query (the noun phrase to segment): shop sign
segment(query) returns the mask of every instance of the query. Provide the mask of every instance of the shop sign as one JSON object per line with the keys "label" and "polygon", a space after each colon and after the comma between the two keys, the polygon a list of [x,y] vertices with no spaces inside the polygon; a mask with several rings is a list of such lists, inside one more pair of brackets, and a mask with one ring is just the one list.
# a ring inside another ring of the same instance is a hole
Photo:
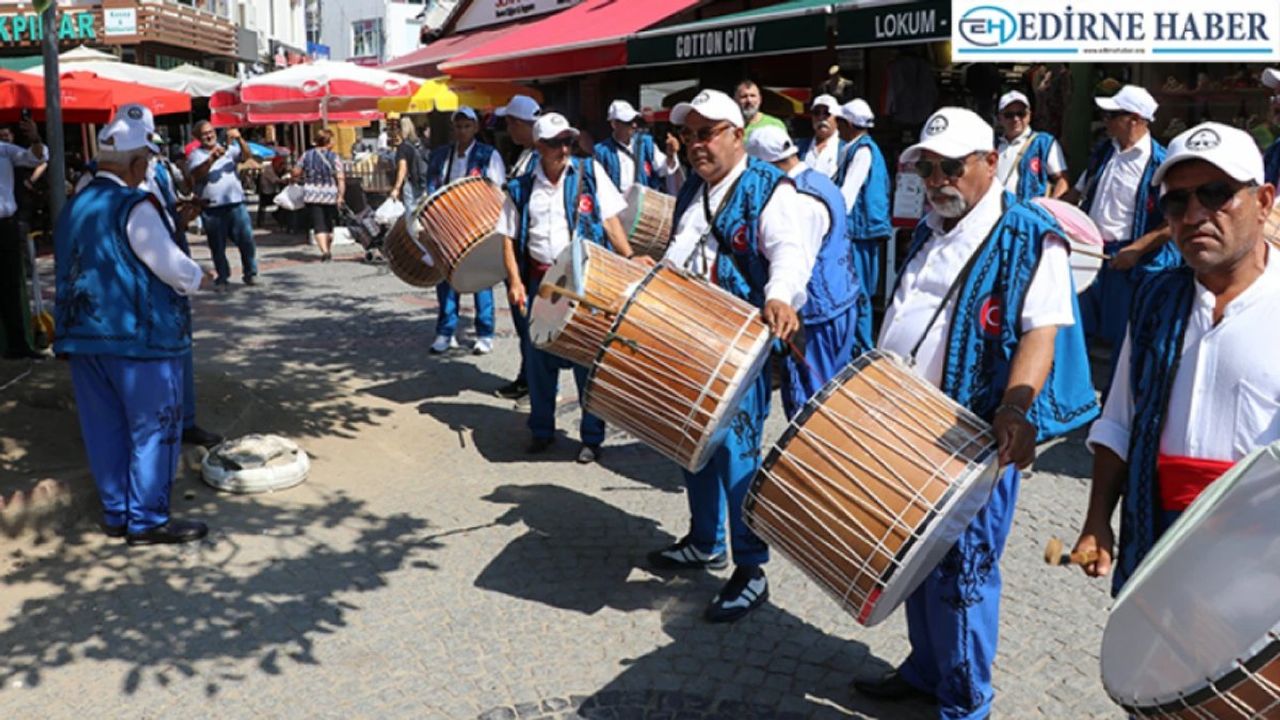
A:
{"label": "shop sign", "polygon": [[103,8],[103,24],[105,36],[128,35],[137,35],[137,8]]}
{"label": "shop sign", "polygon": [[328,45],[318,43],[307,42],[307,55],[314,60],[328,60],[331,56],[331,51]]}
{"label": "shop sign", "polygon": [[562,10],[577,4],[581,0],[473,0],[464,11],[455,25],[454,31],[459,32],[529,18]]}
{"label": "shop sign", "polygon": [[[22,14],[0,15],[0,43],[9,44],[16,44],[42,41],[44,37],[42,15],[28,13]],[[60,14],[57,36],[59,41],[83,39],[95,39],[94,18],[92,12],[69,13],[65,12]]]}
{"label": "shop sign", "polygon": [[951,34],[951,0],[926,0],[922,2],[910,2],[847,10],[838,14],[837,27],[837,45],[841,47],[854,47],[877,46],[929,42],[948,39]]}
{"label": "shop sign", "polygon": [[1280,4],[1272,0],[1215,0],[1210,4],[1197,0],[1164,0],[1158,4],[1143,0],[1080,0],[1064,5],[1058,0],[1020,0],[1016,3],[987,0],[954,0],[952,37],[953,55],[958,59],[1028,62],[1050,60],[1086,62],[1259,62],[1280,60]]}
{"label": "shop sign", "polygon": [[627,51],[629,65],[654,65],[766,55],[825,48],[827,44],[827,15],[821,13],[772,19],[765,18],[716,27],[714,21],[687,26],[685,31],[644,33],[629,40]]}

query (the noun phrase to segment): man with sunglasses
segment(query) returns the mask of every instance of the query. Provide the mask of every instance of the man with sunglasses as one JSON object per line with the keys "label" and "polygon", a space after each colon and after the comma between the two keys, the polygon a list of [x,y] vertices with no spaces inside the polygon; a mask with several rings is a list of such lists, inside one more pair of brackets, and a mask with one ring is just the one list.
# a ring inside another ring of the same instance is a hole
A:
{"label": "man with sunglasses", "polygon": [[843,153],[834,179],[841,192],[846,210],[846,232],[851,243],[854,274],[862,289],[867,305],[858,315],[857,330],[859,345],[869,349],[874,345],[873,323],[871,300],[878,291],[882,248],[893,234],[890,205],[890,179],[883,153],[868,131],[874,126],[874,115],[866,101],[859,98],[846,103],[840,110],[843,121],[852,131]]}
{"label": "man with sunglasses", "polygon": [[1079,297],[1086,336],[1102,339],[1112,347],[1113,364],[1123,340],[1134,288],[1146,274],[1177,265],[1181,262],[1176,249],[1168,244],[1152,180],[1156,169],[1165,159],[1166,149],[1152,137],[1149,127],[1159,106],[1147,90],[1128,84],[1113,96],[1096,98],[1095,103],[1103,112],[1108,137],[1093,150],[1086,173],[1080,176],[1074,189],[1062,198],[1069,202],[1078,202],[1095,222],[1105,241],[1104,251],[1114,259],[1102,267],[1093,283]]}
{"label": "man with sunglasses", "polygon": [[655,190],[666,190],[668,184],[666,178],[680,171],[677,157],[679,150],[679,141],[669,134],[665,138],[665,152],[657,147],[651,134],[639,131],[637,121],[640,115],[628,101],[615,99],[608,108],[608,118],[613,132],[610,137],[594,145],[593,154],[597,162],[606,169],[608,175],[624,198],[633,184],[637,183]]}
{"label": "man with sunglasses", "polygon": [[1061,198],[1069,189],[1065,159],[1059,143],[1050,133],[1031,130],[1030,102],[1024,94],[1015,90],[1007,93],[1000,98],[998,104],[999,121],[1003,131],[997,143],[997,149],[1000,159],[996,177],[1003,187],[1021,199],[1028,200],[1037,197]]}
{"label": "man with sunglasses", "polygon": [[[677,196],[674,234],[665,258],[762,309],[762,317],[776,336],[787,342],[801,326],[796,309],[804,306],[817,247],[821,240],[820,229],[802,226],[796,187],[780,169],[745,154],[743,112],[730,96],[716,90],[702,90],[690,101],[674,107],[671,122],[685,127],[689,161],[694,171]],[[672,571],[726,568],[724,521],[727,510],[735,572],[706,609],[705,618],[712,622],[730,622],[740,618],[766,601],[769,587],[761,566],[768,560],[768,546],[743,522],[742,504],[759,465],[762,433],[769,406],[770,374],[760,373],[745,392],[726,438],[702,471],[684,474],[691,512],[690,533],[678,542],[648,555],[651,566]]]}
{"label": "man with sunglasses", "polygon": [[800,140],[798,144],[799,160],[809,168],[830,178],[834,178],[838,169],[839,160],[845,149],[845,143],[837,134],[837,118],[840,113],[840,105],[832,95],[819,95],[813,102],[810,109],[812,126],[814,133],[813,137]]}
{"label": "man with sunglasses", "polygon": [[[1275,367],[1280,338],[1273,328],[1280,313],[1280,260],[1264,239],[1264,227],[1277,191],[1265,181],[1262,160],[1251,137],[1243,131],[1210,121],[1184,132],[1171,142],[1168,157],[1154,175],[1162,193],[1159,201],[1185,265],[1153,276],[1136,290],[1130,323],[1103,415],[1092,427],[1088,442],[1095,454],[1091,495],[1077,550],[1097,550],[1098,561],[1082,566],[1086,574],[1099,578],[1114,569],[1112,592],[1118,592],[1153,545],[1204,488],[1252,450],[1280,439],[1280,376]],[[1120,554],[1115,555],[1110,519],[1120,503]]]}
{"label": "man with sunglasses", "polygon": [[[625,207],[625,201],[599,165],[590,158],[570,158],[580,132],[558,113],[544,113],[534,123],[533,134],[540,162],[533,171],[506,183],[508,195],[495,230],[504,237],[509,303],[527,313],[532,311],[532,297],[552,263],[575,242],[589,242],[609,248],[626,258],[633,255],[617,216]],[[523,339],[530,404],[529,426],[533,439],[526,452],[537,454],[546,451],[554,442],[558,377],[561,369],[572,369],[581,400],[588,370],[532,346],[527,334]],[[576,460],[586,465],[599,459],[605,434],[604,421],[583,411],[579,429],[582,444]]]}
{"label": "man with sunglasses", "polygon": [[918,374],[993,426],[1000,471],[987,501],[942,560],[904,604],[912,652],[898,669],[879,679],[854,681],[854,689],[868,696],[895,701],[920,696],[938,704],[941,719],[980,720],[989,716],[994,693],[991,682],[999,629],[1000,559],[1012,522],[1020,480],[1019,470],[1033,462],[1037,444],[1080,427],[1098,414],[1071,278],[1067,249],[1059,224],[1039,206],[1019,201],[996,181],[997,160],[992,127],[967,108],[942,108],[927,119],[918,142],[901,155],[924,180],[931,209],[917,228],[880,335],[879,347],[909,359]]}

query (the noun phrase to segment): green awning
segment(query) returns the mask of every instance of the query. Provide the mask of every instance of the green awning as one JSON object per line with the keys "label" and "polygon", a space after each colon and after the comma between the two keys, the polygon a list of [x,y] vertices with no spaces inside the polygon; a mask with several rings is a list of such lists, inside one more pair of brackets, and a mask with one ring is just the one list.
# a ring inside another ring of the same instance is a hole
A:
{"label": "green awning", "polygon": [[862,1],[842,4],[835,9],[837,34],[836,46],[842,48],[896,45],[947,40],[951,37],[951,0],[920,0],[907,2],[872,3]]}
{"label": "green awning", "polygon": [[627,40],[628,66],[646,66],[694,62],[797,52],[826,48],[828,44],[828,18],[832,8],[832,0],[792,0],[767,7],[639,33]]}
{"label": "green awning", "polygon": [[32,55],[30,56],[0,57],[0,69],[20,72],[40,65],[44,62],[41,55]]}

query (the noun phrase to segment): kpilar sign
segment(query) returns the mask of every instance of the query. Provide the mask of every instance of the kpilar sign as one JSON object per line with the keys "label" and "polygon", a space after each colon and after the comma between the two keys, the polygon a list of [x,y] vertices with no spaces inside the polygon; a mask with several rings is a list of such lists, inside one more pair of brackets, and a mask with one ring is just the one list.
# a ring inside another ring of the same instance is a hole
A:
{"label": "kpilar sign", "polygon": [[[0,15],[0,43],[12,43],[41,42],[44,37],[44,27],[42,15],[29,13],[25,14]],[[59,18],[57,36],[59,41],[85,39],[96,39],[93,14],[88,11],[78,13],[62,13]]]}

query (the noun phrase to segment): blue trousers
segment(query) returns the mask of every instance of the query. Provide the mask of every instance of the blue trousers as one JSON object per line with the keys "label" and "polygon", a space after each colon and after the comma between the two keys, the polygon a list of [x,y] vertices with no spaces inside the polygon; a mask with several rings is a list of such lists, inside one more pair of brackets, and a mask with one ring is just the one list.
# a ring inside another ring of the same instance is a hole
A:
{"label": "blue trousers", "polygon": [[105,523],[112,526],[127,526],[127,533],[139,533],[168,522],[170,494],[179,459],[182,412],[183,361],[181,357],[145,360],[103,355],[71,355],[70,365],[74,392],[88,459],[103,505]]}
{"label": "blue trousers", "polygon": [[244,203],[228,205],[204,209],[202,217],[218,281],[228,281],[231,272],[226,253],[228,240],[233,241],[239,250],[242,264],[242,269],[245,276],[257,276],[256,252],[250,215]]}
{"label": "blue trousers", "polygon": [[[526,377],[528,384],[531,408],[528,424],[534,439],[549,439],[555,436],[556,400],[559,374],[562,369],[571,369],[581,399],[586,383],[588,369],[547,352],[532,347],[526,333],[525,339]],[[583,410],[579,427],[580,441],[587,445],[600,445],[605,437],[605,421]]]}
{"label": "blue trousers", "polygon": [[761,444],[763,427],[768,414],[770,397],[770,375],[765,371],[755,379],[737,409],[724,442],[714,453],[705,467],[697,473],[684,472],[691,515],[690,538],[700,552],[718,554],[725,550],[725,517],[727,513],[733,560],[739,566],[763,565],[769,559],[768,546],[744,523],[742,509],[752,480],[761,464]]}
{"label": "blue trousers", "polygon": [[530,342],[529,335],[529,322],[527,312],[522,313],[518,305],[509,305],[514,327],[519,338],[520,358],[519,371],[515,381],[519,383],[527,383],[527,371]]}
{"label": "blue trousers", "polygon": [[[1117,354],[1125,336],[1133,294],[1138,280],[1138,268],[1122,271],[1115,270],[1109,263],[1104,262],[1092,284],[1078,295],[1083,329],[1087,337],[1101,339],[1111,345]],[[1119,250],[1127,246],[1129,242],[1107,242],[1104,247],[1105,254],[1112,256]]]}
{"label": "blue trousers", "polygon": [[860,314],[857,320],[856,332],[859,343],[865,348],[869,349],[874,346],[873,316],[871,310],[871,301],[878,290],[882,246],[887,241],[883,237],[868,240],[856,239],[852,241],[852,257],[854,270],[867,300],[865,312]]}
{"label": "blue trousers", "polygon": [[784,411],[788,420],[792,419],[812,396],[818,393],[826,384],[855,358],[867,349],[861,342],[856,330],[861,317],[858,303],[854,303],[840,315],[826,321],[804,326],[804,347],[805,363],[801,363],[792,355],[786,356],[787,378],[782,394]]}
{"label": "blue trousers", "polygon": [[999,563],[1012,524],[1021,474],[1012,466],[1002,471],[989,501],[968,526],[955,545],[906,602],[905,608],[911,652],[899,669],[902,677],[917,688],[937,695],[941,720],[980,720],[989,716],[994,695],[991,681],[999,628],[999,605],[1002,582]]}
{"label": "blue trousers", "polygon": [[[435,331],[438,336],[452,337],[455,333],[458,325],[460,295],[446,282],[442,282],[436,288],[439,310],[439,317]],[[486,289],[474,294],[476,312],[475,333],[478,338],[493,338],[495,331],[494,301],[492,289]]]}
{"label": "blue trousers", "polygon": [[189,350],[182,355],[182,426],[184,430],[195,426],[196,405],[194,380],[193,357],[193,351]]}

